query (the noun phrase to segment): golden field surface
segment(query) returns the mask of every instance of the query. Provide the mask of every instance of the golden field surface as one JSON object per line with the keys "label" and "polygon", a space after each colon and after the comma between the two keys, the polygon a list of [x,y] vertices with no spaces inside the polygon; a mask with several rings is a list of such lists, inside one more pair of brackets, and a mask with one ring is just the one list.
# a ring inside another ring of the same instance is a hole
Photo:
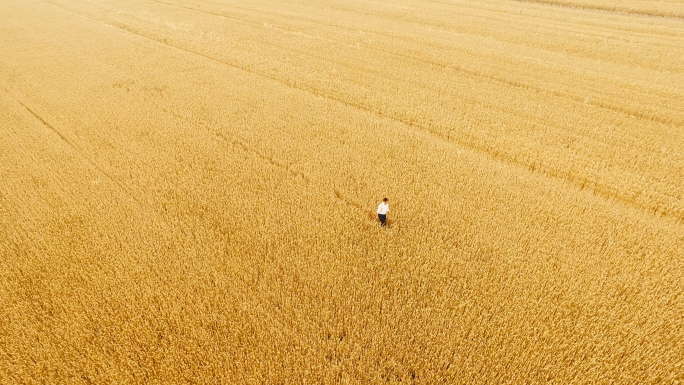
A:
{"label": "golden field surface", "polygon": [[[676,384],[684,381],[684,1],[552,0],[540,1],[476,0],[4,0],[0,6],[0,384],[223,384],[526,383]],[[374,210],[385,195],[390,202],[389,228],[380,228]]]}

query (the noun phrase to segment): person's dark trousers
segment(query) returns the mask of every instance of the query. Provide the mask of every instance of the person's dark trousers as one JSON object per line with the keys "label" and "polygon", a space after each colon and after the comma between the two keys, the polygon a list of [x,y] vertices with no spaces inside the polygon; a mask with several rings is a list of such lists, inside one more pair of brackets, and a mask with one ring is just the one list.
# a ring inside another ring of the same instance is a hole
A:
{"label": "person's dark trousers", "polygon": [[381,226],[385,226],[386,224],[386,214],[378,214],[379,219],[381,223]]}

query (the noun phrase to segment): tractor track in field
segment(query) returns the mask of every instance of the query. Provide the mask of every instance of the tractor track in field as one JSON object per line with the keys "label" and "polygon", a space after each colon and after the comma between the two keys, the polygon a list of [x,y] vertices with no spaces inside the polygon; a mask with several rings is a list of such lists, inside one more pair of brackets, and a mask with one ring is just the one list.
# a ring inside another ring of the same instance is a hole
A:
{"label": "tractor track in field", "polygon": [[[172,48],[216,62],[274,82],[284,86],[302,91],[311,95],[333,101],[354,109],[366,112],[381,118],[396,122],[415,130],[426,133],[440,140],[458,145],[506,164],[514,166],[526,171],[540,174],[552,179],[563,181],[574,186],[580,190],[588,190],[608,200],[618,202],[624,205],[658,217],[670,218],[680,225],[684,224],[684,213],[667,211],[659,208],[646,205],[616,194],[612,192],[611,186],[603,186],[585,179],[581,180],[570,176],[568,172],[549,169],[537,164],[528,164],[515,159],[502,152],[483,146],[479,146],[465,140],[455,138],[448,134],[422,126],[410,120],[392,116],[340,97],[323,93],[319,90],[303,86],[294,81],[281,79],[275,76],[257,71],[245,65],[217,58],[210,55],[175,44],[149,35],[123,24],[100,19],[89,14],[80,12],[48,0],[39,0],[41,1],[78,16]],[[668,121],[669,125],[676,125],[675,123]],[[647,119],[643,117],[635,116],[636,118]]]}
{"label": "tractor track in field", "polygon": [[[164,209],[158,209],[154,208],[140,200],[126,185],[120,182],[83,151],[75,142],[70,139],[59,129],[42,114],[30,106],[4,87],[3,88],[4,92],[15,101],[29,114],[35,118],[38,122],[60,138],[60,140],[67,144],[78,156],[86,161],[91,167],[104,176],[129,198],[133,200],[139,208],[150,209],[158,214],[163,214]],[[181,218],[179,230],[185,235],[193,234],[191,225],[185,220]],[[163,215],[157,217],[161,218],[165,225],[169,225],[168,221]],[[198,240],[193,238],[195,242],[199,244]]]}
{"label": "tractor track in field", "polygon": [[[364,45],[364,48],[406,60],[422,63],[436,68],[463,73],[469,76],[476,77],[490,82],[502,84],[524,90],[566,99],[581,104],[587,104],[600,109],[622,114],[637,118],[675,126],[679,128],[684,128],[684,121],[663,117],[657,114],[650,114],[630,108],[615,106],[608,102],[593,98],[589,99],[585,97],[563,92],[551,90],[498,76],[490,75],[455,64],[437,61],[400,53],[370,45]],[[224,14],[171,3],[159,0],[149,0],[156,3],[232,20],[248,23],[258,27],[263,27],[261,23],[241,18],[228,16]],[[289,50],[310,56],[320,60],[329,60],[324,57],[300,50],[293,47],[288,47]],[[350,43],[340,39],[325,37],[326,40],[343,45],[349,45]],[[366,31],[366,33],[377,34],[396,39],[395,35],[373,31]],[[284,48],[272,43],[259,40],[261,43],[275,46],[279,48]],[[448,49],[448,47],[435,46],[441,49]],[[274,80],[280,81],[274,77],[268,76]],[[257,71],[250,70],[253,74]],[[287,33],[291,31],[284,29]]]}
{"label": "tractor track in field", "polygon": [[567,1],[530,0],[510,0],[516,2],[542,5],[569,9],[590,11],[611,13],[612,14],[620,14],[629,16],[650,17],[655,17],[675,20],[679,21],[684,20],[684,16],[664,13],[665,12],[653,11],[646,11],[623,9],[613,7],[613,8],[605,6],[596,6],[577,4]]}
{"label": "tractor track in field", "polygon": [[250,153],[256,156],[260,159],[278,168],[285,170],[293,176],[302,178],[302,180],[307,184],[311,183],[308,175],[294,167],[292,164],[278,160],[271,155],[265,153],[254,148],[246,141],[240,138],[234,137],[232,138],[225,134],[217,131],[209,130],[214,134],[233,146],[242,150],[245,152]]}
{"label": "tractor track in field", "polygon": [[140,206],[144,206],[140,200],[123,184],[115,179],[114,177],[87,155],[85,153],[82,149],[73,142],[42,115],[19,99],[15,97],[14,98],[18,104],[19,104],[29,113],[44,126],[55,134],[70,147],[93,168],[103,175],[114,184],[130,198]]}

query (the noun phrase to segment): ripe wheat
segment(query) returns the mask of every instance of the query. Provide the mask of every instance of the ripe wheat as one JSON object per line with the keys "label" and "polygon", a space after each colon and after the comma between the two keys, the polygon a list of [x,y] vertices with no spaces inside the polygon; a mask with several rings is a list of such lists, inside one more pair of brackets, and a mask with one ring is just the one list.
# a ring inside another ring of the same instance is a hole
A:
{"label": "ripe wheat", "polygon": [[[503,1],[335,1],[121,0],[9,0],[0,9],[0,275],[0,383],[625,383],[675,383],[683,381],[684,333],[684,106],[684,28],[677,2]],[[390,198],[389,228],[379,228],[374,209],[384,195]]]}

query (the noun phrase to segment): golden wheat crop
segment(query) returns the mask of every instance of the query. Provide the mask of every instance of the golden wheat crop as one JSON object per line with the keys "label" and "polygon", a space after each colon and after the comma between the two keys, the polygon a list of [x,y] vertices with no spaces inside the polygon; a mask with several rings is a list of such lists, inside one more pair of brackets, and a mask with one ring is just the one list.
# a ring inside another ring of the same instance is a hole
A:
{"label": "golden wheat crop", "polygon": [[[684,8],[682,1],[343,0],[4,0],[0,12],[0,384],[341,383],[681,383],[684,379]],[[390,228],[379,228],[374,209],[384,196],[390,198]]]}

